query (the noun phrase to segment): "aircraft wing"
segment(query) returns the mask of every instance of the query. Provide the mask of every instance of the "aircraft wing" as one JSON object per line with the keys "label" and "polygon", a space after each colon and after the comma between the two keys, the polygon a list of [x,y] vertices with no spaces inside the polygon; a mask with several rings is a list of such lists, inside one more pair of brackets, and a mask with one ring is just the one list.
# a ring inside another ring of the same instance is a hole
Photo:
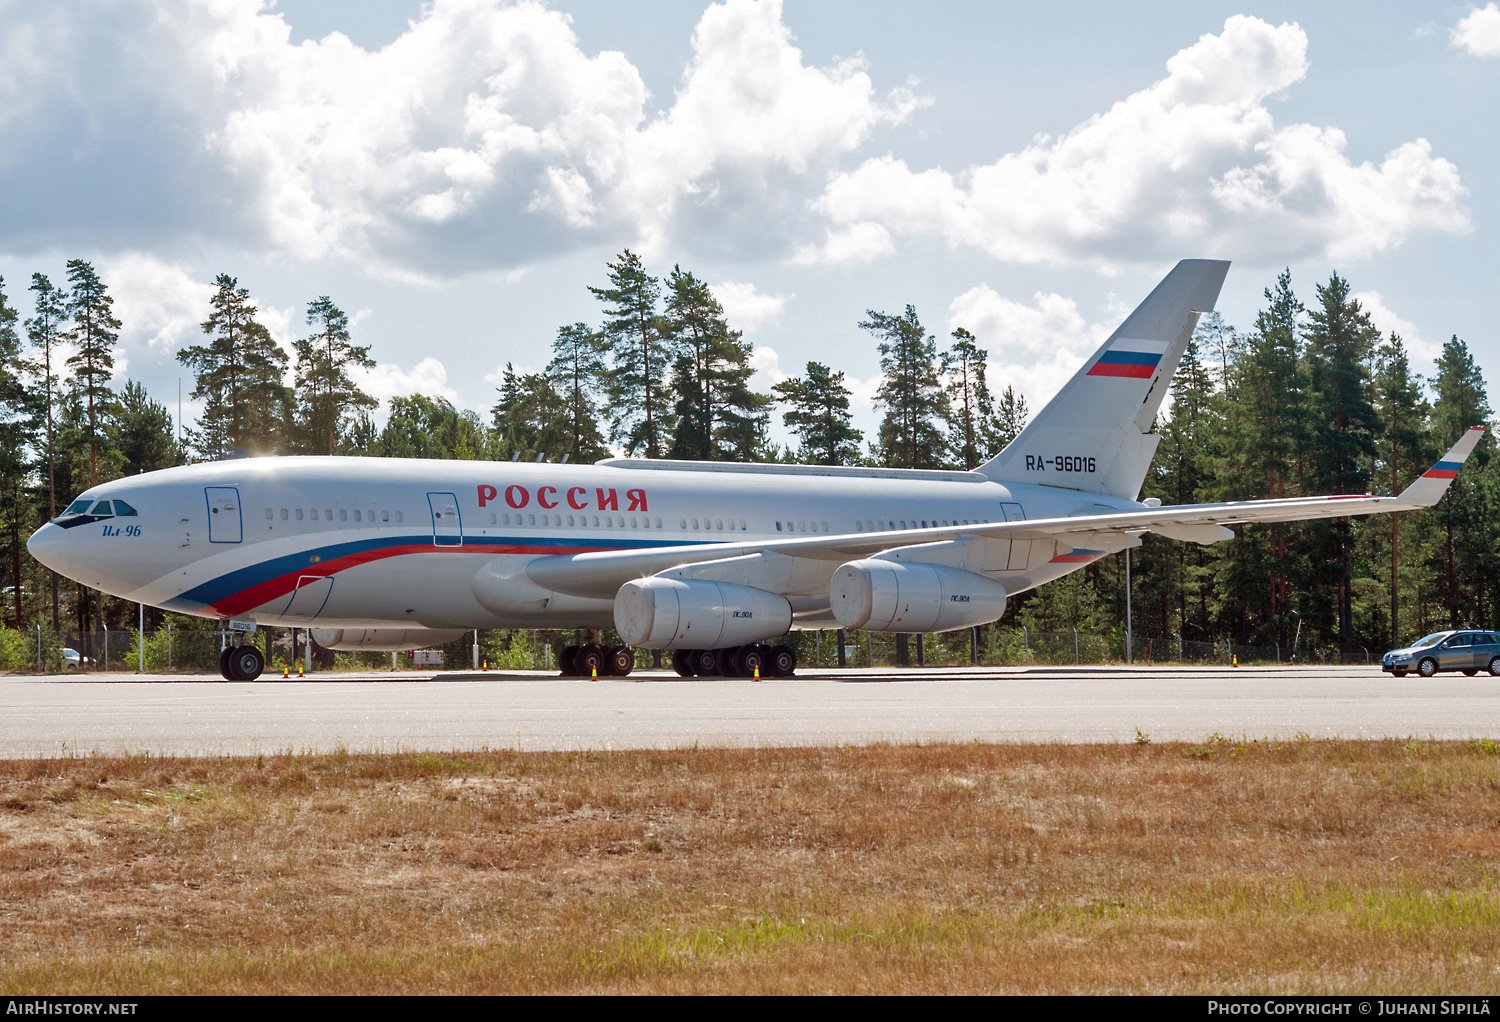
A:
{"label": "aircraft wing", "polygon": [[1418,510],[1436,504],[1483,435],[1485,426],[1473,426],[1438,462],[1398,496],[1340,495],[1149,507],[1124,512],[960,526],[886,531],[752,542],[703,543],[646,550],[603,551],[539,558],[526,566],[527,577],[545,588],[582,596],[610,597],[626,582],[681,566],[762,554],[778,554],[793,561],[825,561],[830,575],[838,563],[899,548],[964,539],[1051,539],[1074,548],[1122,550],[1132,536],[1151,531],[1177,539],[1207,544],[1234,536],[1225,526],[1234,524],[1285,522]]}

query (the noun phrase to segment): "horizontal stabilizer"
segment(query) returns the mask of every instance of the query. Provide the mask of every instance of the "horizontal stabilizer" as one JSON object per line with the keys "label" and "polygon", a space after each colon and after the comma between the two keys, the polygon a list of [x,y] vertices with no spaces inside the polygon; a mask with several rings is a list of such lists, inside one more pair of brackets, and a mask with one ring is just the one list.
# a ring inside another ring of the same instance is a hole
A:
{"label": "horizontal stabilizer", "polygon": [[1470,428],[1450,449],[1441,459],[1402,492],[1398,499],[1401,503],[1422,506],[1433,506],[1448,489],[1460,468],[1472,453],[1483,436],[1486,427],[1477,425]]}

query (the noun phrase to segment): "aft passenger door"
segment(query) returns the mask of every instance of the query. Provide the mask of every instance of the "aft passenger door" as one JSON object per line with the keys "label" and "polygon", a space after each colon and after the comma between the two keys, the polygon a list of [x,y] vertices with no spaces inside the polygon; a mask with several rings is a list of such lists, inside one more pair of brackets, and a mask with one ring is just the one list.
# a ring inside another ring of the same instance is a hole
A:
{"label": "aft passenger door", "polygon": [[431,512],[433,531],[433,545],[438,546],[461,546],[463,542],[461,519],[456,495],[451,493],[429,492],[427,496]]}
{"label": "aft passenger door", "polygon": [[214,543],[241,543],[243,534],[240,501],[237,487],[206,487],[205,491],[209,514],[209,542]]}

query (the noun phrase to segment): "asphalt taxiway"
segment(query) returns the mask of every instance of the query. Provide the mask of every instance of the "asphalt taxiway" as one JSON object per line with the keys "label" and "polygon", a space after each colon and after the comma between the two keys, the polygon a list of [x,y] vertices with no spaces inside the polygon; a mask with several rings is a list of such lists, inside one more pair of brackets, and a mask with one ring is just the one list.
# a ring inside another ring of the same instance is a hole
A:
{"label": "asphalt taxiway", "polygon": [[0,676],[0,758],[131,752],[184,755],[326,750],[379,750],[672,748],[694,745],[773,746],[969,741],[1130,742],[1141,732],[1155,741],[1201,741],[1216,732],[1227,737],[1464,738],[1500,736],[1500,677],[1392,678],[1371,667],[1267,668],[1077,668],[800,671],[798,678],[768,681],[684,679],[655,671],[593,682],[529,672],[474,674],[330,674],[302,680],[269,677],[252,684],[180,675]]}

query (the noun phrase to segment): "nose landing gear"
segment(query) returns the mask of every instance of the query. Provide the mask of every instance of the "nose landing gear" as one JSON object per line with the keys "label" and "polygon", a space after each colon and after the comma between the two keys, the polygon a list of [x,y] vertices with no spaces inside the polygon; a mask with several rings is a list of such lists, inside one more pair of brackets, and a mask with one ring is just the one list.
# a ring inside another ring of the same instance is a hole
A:
{"label": "nose landing gear", "polygon": [[264,669],[264,660],[260,652],[253,646],[229,646],[221,652],[219,660],[220,673],[227,681],[256,681]]}

